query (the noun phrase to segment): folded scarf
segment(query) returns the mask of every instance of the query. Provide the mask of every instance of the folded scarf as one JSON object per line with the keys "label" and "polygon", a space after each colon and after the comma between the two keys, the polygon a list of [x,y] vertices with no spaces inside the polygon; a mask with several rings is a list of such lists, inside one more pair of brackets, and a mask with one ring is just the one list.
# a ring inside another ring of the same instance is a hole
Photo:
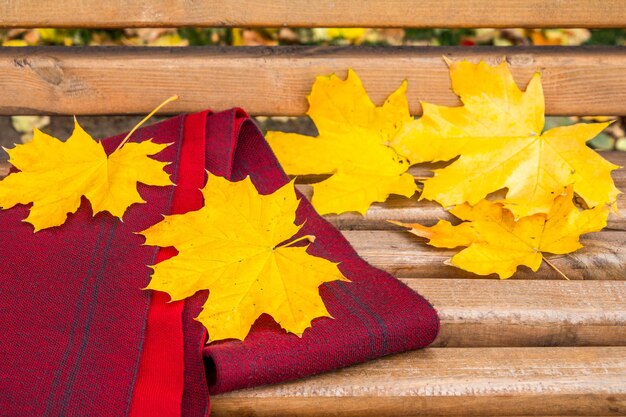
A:
{"label": "folded scarf", "polygon": [[[140,184],[138,189],[147,204],[132,205],[122,221],[103,212],[93,216],[86,200],[64,225],[34,233],[31,225],[23,222],[29,208],[22,206],[0,212],[0,325],[0,415],[153,416],[207,416],[209,409],[209,394],[289,380],[428,345],[436,337],[439,321],[431,304],[396,279],[362,261],[339,232],[316,213],[303,197],[297,213],[297,223],[305,222],[304,233],[317,236],[309,248],[309,253],[340,263],[340,269],[351,282],[331,282],[320,286],[320,293],[333,319],[319,317],[301,338],[285,332],[267,315],[260,316],[244,342],[229,340],[205,345],[206,333],[196,318],[209,292],[203,291],[186,300],[169,303],[167,294],[140,290],[148,284],[152,265],[177,254],[174,249],[143,246],[143,237],[134,233],[160,221],[163,214],[183,213],[200,208],[204,204],[200,190],[206,179],[206,170],[235,181],[249,176],[261,194],[270,193],[289,181],[257,128],[242,110],[235,109],[219,113],[204,112],[181,116],[138,130],[130,140],[173,144],[154,158],[172,163],[166,167],[177,187],[153,187]],[[102,140],[108,153],[122,141],[123,135]]]}

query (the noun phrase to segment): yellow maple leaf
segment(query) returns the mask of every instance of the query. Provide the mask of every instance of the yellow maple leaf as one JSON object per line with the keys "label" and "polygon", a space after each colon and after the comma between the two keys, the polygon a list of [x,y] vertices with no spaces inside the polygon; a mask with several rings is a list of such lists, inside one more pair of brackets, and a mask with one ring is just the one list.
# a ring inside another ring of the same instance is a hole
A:
{"label": "yellow maple leaf", "polygon": [[299,203],[292,181],[270,195],[259,195],[249,177],[236,183],[211,174],[203,191],[205,206],[199,210],[178,215],[167,216],[161,222],[140,233],[146,237],[146,244],[163,247],[174,246],[179,254],[154,266],[154,272],[148,289],[167,292],[173,300],[181,300],[201,290],[210,290],[209,297],[197,319],[207,328],[211,341],[233,338],[243,340],[258,317],[264,313],[271,315],[285,330],[300,335],[310,326],[312,319],[329,315],[319,294],[319,286],[325,282],[345,279],[334,262],[307,254],[307,246],[291,246],[297,242],[310,237],[292,239],[301,227],[295,224],[295,213]]}
{"label": "yellow maple leaf", "polygon": [[582,234],[601,230],[606,224],[609,209],[606,205],[598,206],[593,209],[580,211],[574,205],[572,188],[568,187],[565,194],[556,197],[548,214],[536,214],[515,220],[513,214],[500,203],[482,200],[474,207],[466,203],[452,209],[451,213],[465,222],[455,226],[444,220],[431,227],[426,227],[419,224],[392,223],[411,228],[410,232],[418,236],[427,238],[432,246],[444,248],[467,247],[451,258],[452,265],[480,275],[498,274],[503,279],[512,276],[519,265],[525,265],[537,272],[543,258],[542,252],[563,254],[572,252],[582,247],[578,239]]}
{"label": "yellow maple leaf", "polygon": [[28,216],[25,220],[34,226],[35,231],[60,225],[64,223],[69,213],[74,213],[79,207],[83,195],[91,202],[94,215],[105,210],[120,219],[131,204],[144,202],[136,188],[138,181],[147,185],[164,186],[172,184],[167,173],[162,169],[168,164],[147,157],[158,153],[168,146],[147,141],[126,144],[108,156],[101,143],[96,141],[75,121],[74,131],[67,141],[63,142],[36,129],[32,141],[6,150],[10,157],[9,162],[20,171],[9,175],[0,182],[0,208],[9,209],[16,205],[33,203]]}
{"label": "yellow maple leaf", "polygon": [[407,159],[397,153],[389,144],[403,124],[413,120],[409,113],[406,95],[406,81],[386,101],[383,106],[377,107],[372,103],[355,71],[349,70],[345,81],[335,75],[317,77],[308,98],[310,106],[307,113],[316,125],[319,134],[316,138],[298,134],[269,131],[266,138],[288,175],[333,174],[330,178],[313,185],[313,205],[320,214],[338,213],[354,211],[364,214],[372,203],[384,201],[391,193],[411,197],[417,189],[412,176],[406,172],[409,166]]}
{"label": "yellow maple leaf", "polygon": [[367,30],[364,28],[314,28],[313,31],[313,35],[316,40],[321,41],[327,41],[337,39],[344,39],[349,41],[354,44],[358,44],[362,42],[365,37]]}
{"label": "yellow maple leaf", "polygon": [[573,185],[575,193],[582,197],[589,207],[614,203],[619,192],[614,185],[610,173],[619,167],[604,159],[584,144],[604,129],[609,123],[580,124],[550,129],[544,133],[544,98],[538,72],[533,76],[524,93],[518,88],[505,61],[493,68],[484,62],[476,64],[464,61],[449,63],[453,90],[461,99],[463,106],[449,107],[423,103],[423,116],[418,120],[404,124],[402,131],[392,139],[392,146],[413,163],[429,161],[446,161],[459,157],[447,167],[435,171],[435,176],[425,181],[421,199],[434,200],[447,207],[467,202],[474,205],[494,191],[507,188],[505,207],[512,211],[516,218],[537,213],[547,213],[555,197],[563,193],[567,186]]}

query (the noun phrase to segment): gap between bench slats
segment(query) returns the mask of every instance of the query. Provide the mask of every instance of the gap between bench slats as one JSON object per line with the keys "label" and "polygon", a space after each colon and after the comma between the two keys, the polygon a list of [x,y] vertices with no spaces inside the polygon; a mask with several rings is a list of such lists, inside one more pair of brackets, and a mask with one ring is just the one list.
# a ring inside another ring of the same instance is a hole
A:
{"label": "gap between bench slats", "polygon": [[0,48],[0,114],[112,114],[147,113],[169,96],[179,94],[181,99],[167,106],[167,112],[197,111],[209,107],[217,110],[240,106],[255,115],[303,115],[307,108],[306,97],[316,76],[336,72],[344,78],[348,66],[354,68],[360,75],[374,102],[380,104],[406,77],[409,81],[408,95],[412,113],[420,114],[419,99],[439,104],[456,105],[459,101],[451,91],[449,77],[442,55],[457,59],[485,60],[496,64],[506,55],[518,83],[525,85],[536,70],[542,71],[547,113],[566,115],[626,115],[626,55],[623,47],[514,47],[508,48],[486,47],[467,48],[461,47],[438,48],[418,47],[190,47],[186,48],[64,47],[26,47],[22,48]]}
{"label": "gap between bench slats", "polygon": [[81,0],[65,1],[62,8],[54,0],[22,0],[18,2],[0,2],[1,27],[89,27],[104,28],[197,26],[218,27],[271,27],[288,26],[321,27],[511,27],[621,27],[626,24],[626,4],[619,0],[570,0],[566,2],[550,0],[466,0],[460,3],[456,0],[377,0],[364,3],[358,0],[318,0],[314,2],[303,0],[279,1],[241,1],[219,0],[199,2],[191,2],[183,0],[163,0],[148,2],[109,1],[104,9],[97,0]]}
{"label": "gap between bench slats", "polygon": [[626,347],[577,347],[573,348],[431,348],[388,357],[299,381],[235,392],[211,397],[212,416],[241,415],[270,416],[316,416],[324,413],[346,416],[433,416],[482,415],[505,416],[535,415],[619,415],[626,412]]}

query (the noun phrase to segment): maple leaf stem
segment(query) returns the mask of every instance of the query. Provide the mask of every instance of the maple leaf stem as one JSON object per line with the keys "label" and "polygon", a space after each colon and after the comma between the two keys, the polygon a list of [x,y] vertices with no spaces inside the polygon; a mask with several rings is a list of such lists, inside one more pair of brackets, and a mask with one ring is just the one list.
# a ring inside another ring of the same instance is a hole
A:
{"label": "maple leaf stem", "polygon": [[310,242],[314,242],[315,240],[315,236],[311,235],[305,235],[292,241],[287,243],[288,244],[283,245],[283,247],[287,247],[304,240],[308,240]]}
{"label": "maple leaf stem", "polygon": [[546,258],[547,257],[542,256],[542,259],[552,268],[564,278],[567,280],[570,280],[560,269]]}
{"label": "maple leaf stem", "polygon": [[132,128],[123,140],[114,151],[117,151],[128,141],[132,134],[148,120],[157,112],[162,108],[169,103],[178,99],[178,94],[170,97],[164,101],[160,104],[136,125]]}

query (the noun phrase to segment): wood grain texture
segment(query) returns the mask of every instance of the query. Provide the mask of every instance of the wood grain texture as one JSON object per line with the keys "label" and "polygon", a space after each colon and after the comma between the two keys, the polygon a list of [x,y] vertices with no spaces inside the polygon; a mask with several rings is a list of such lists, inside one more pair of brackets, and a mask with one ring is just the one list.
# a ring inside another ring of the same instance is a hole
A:
{"label": "wood grain texture", "polygon": [[[369,263],[397,277],[438,278],[476,278],[476,275],[445,264],[457,251],[430,247],[421,239],[400,228],[397,230],[381,231],[359,230],[342,232],[360,256]],[[580,239],[584,247],[575,252],[565,255],[547,255],[548,259],[572,280],[626,280],[626,232],[618,231],[603,231],[585,235]],[[514,277],[518,279],[564,279],[544,262],[536,274],[526,267],[519,267]],[[490,278],[498,278],[493,273]]]}
{"label": "wood grain texture", "polygon": [[306,97],[316,76],[335,72],[344,77],[349,66],[357,71],[375,103],[380,104],[405,78],[409,80],[408,96],[413,114],[420,114],[419,99],[444,105],[458,105],[459,101],[451,91],[448,73],[442,54],[453,60],[466,59],[476,60],[484,59],[495,65],[506,55],[518,83],[524,87],[536,70],[542,71],[547,114],[574,115],[626,115],[626,54],[623,47],[556,47],[512,48],[347,47],[215,47],[159,48],[89,47],[85,48],[45,47],[21,48],[0,48],[0,114],[146,114],[167,97],[178,93],[180,99],[167,107],[166,111],[172,113],[199,111],[208,107],[218,110],[239,106],[256,115],[303,115],[307,109]]}
{"label": "wood grain texture", "polygon": [[388,357],[299,381],[211,396],[211,411],[213,416],[241,415],[268,416],[316,416],[323,410],[332,410],[332,415],[353,416],[463,416],[574,415],[622,415],[626,410],[626,347],[560,348],[431,348]]}
{"label": "wood grain texture", "polygon": [[440,332],[433,345],[439,347],[558,346],[626,346],[626,281],[533,281],[511,280],[503,281],[480,279],[471,280],[463,279],[421,279],[407,278],[401,280],[429,300],[437,310],[441,320]]}
{"label": "wood grain texture", "polygon": [[566,2],[555,0],[467,0],[460,2],[453,0],[369,0],[364,8],[363,2],[356,0],[335,1],[331,0],[251,1],[209,0],[199,1],[177,0],[158,0],[143,2],[115,0],[107,2],[107,7],[102,7],[102,3],[95,0],[74,0],[64,2],[62,7],[52,0],[20,0],[19,2],[7,1],[0,2],[1,27],[93,27],[104,28],[196,26],[217,27],[247,27],[251,26],[268,27],[292,26],[311,27],[539,27],[620,27],[626,25],[626,4],[620,0],[570,0]]}

